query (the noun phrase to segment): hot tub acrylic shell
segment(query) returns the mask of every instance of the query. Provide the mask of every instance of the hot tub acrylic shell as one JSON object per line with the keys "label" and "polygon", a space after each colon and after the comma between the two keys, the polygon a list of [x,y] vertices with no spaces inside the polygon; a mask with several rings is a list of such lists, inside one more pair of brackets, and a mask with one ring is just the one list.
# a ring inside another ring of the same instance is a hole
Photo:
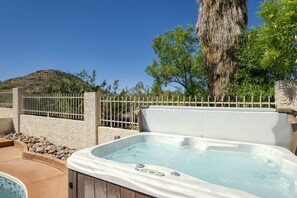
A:
{"label": "hot tub acrylic shell", "polygon": [[[150,132],[148,133],[142,133],[101,145],[92,147],[75,152],[67,161],[68,168],[74,171],[130,189],[149,195],[156,197],[213,197],[244,197],[248,198],[257,196],[242,191],[213,184],[204,181],[182,173],[179,177],[171,174],[174,170],[163,167],[145,164],[145,168],[159,171],[165,174],[164,178],[153,175],[143,173],[135,170],[137,164],[127,164],[105,159],[97,156],[103,156],[148,138],[158,141],[166,139],[166,143],[177,144],[187,139],[194,142],[197,149],[205,150],[209,147],[232,147],[248,153],[264,156],[279,163],[281,171],[296,177],[297,182],[297,158],[290,152],[286,149],[281,147],[267,145],[210,139],[205,138],[181,136],[177,135],[163,134]],[[93,154],[95,150],[97,157]]]}

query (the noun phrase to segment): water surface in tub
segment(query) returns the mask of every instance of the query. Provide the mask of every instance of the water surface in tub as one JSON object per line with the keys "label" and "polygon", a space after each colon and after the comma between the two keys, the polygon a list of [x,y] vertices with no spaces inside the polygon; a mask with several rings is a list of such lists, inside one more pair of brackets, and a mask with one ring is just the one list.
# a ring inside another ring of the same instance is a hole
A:
{"label": "water surface in tub", "polygon": [[[228,150],[215,149],[200,151],[187,145],[183,146],[180,146],[157,142],[149,141],[146,141],[137,143],[100,157],[111,160],[123,163],[134,164],[141,163],[166,167],[192,176],[206,181],[211,183],[220,185],[245,191],[261,197],[273,198],[274,197],[290,198],[297,197],[296,190],[296,186],[293,178],[280,171],[277,163],[267,158],[245,152]],[[93,153],[96,155],[96,148]]]}
{"label": "water surface in tub", "polygon": [[3,176],[2,177],[0,172],[0,198],[25,198],[26,196],[25,191],[20,185],[13,181]]}

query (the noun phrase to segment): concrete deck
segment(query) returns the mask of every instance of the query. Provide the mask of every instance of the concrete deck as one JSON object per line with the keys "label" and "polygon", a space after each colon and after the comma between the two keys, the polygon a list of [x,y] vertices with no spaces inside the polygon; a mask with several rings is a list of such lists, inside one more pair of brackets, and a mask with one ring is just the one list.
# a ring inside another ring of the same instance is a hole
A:
{"label": "concrete deck", "polygon": [[[27,189],[28,193],[28,198],[68,198],[68,186],[67,188],[68,179],[67,172],[61,170],[61,168],[49,165],[48,161],[44,163],[41,162],[43,161],[33,160],[37,158],[28,159],[24,159],[22,150],[19,145],[14,145],[12,146],[0,147],[0,171],[8,174],[17,178],[24,183]],[[0,145],[7,141],[0,139]],[[55,159],[52,160],[55,161]]]}

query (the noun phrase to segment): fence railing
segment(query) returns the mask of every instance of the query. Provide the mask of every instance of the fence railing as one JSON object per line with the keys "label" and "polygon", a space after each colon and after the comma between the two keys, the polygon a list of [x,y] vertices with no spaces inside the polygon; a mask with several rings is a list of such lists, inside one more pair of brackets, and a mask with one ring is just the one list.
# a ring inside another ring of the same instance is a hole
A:
{"label": "fence railing", "polygon": [[12,108],[13,106],[13,95],[12,90],[0,90],[0,107],[8,108]]}
{"label": "fence railing", "polygon": [[22,96],[22,112],[23,114],[43,116],[59,118],[79,120],[84,120],[84,98],[83,94],[41,94],[39,95],[34,95]]}
{"label": "fence railing", "polygon": [[[163,96],[155,97],[143,97],[121,96],[102,95],[100,99],[101,111],[101,118],[100,125],[105,126],[132,129],[138,129],[138,112],[140,108],[145,108],[151,105],[178,106],[216,107],[255,108],[275,108],[274,97],[260,97],[253,96],[237,97],[227,96],[223,101],[217,102],[216,98],[206,97],[185,97],[171,96],[161,97]],[[70,119],[83,120],[84,118],[84,98],[83,94],[42,94],[38,95],[28,95],[22,96],[22,114],[43,116]]]}
{"label": "fence railing", "polygon": [[151,105],[178,106],[186,106],[209,107],[224,107],[247,108],[247,107],[254,108],[275,108],[274,97],[258,97],[254,96],[246,97],[248,96],[243,97],[231,96],[225,97],[224,101],[217,102],[215,97],[213,100],[211,97],[162,97],[133,97],[111,96],[103,95],[105,96],[101,96],[101,126],[119,127],[120,128],[137,129],[138,125],[138,118],[137,114],[139,109],[144,107],[145,108]]}

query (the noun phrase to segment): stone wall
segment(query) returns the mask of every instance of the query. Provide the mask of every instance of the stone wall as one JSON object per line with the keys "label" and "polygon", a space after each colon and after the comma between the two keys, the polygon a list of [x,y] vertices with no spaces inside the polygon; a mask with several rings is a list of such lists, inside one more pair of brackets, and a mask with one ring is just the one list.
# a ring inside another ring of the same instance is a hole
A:
{"label": "stone wall", "polygon": [[0,107],[0,118],[13,118],[13,108],[4,108]]}

